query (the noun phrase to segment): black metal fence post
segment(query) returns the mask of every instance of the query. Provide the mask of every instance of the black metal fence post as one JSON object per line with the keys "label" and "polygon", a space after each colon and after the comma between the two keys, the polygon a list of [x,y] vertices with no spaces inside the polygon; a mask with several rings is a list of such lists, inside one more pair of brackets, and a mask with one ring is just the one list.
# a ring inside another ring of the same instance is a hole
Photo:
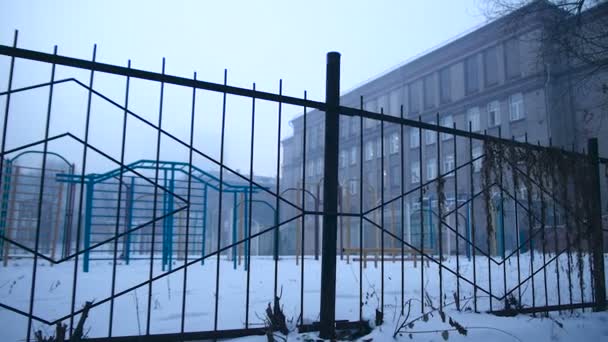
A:
{"label": "black metal fence post", "polygon": [[324,177],[323,201],[324,205],[323,212],[323,227],[321,284],[320,321],[320,337],[326,339],[334,339],[335,331],[336,258],[337,229],[338,175],[339,111],[340,54],[336,52],[329,52],[327,56],[326,97],[327,110],[325,117]]}
{"label": "black metal fence post", "polygon": [[592,168],[590,190],[592,198],[590,202],[591,208],[591,213],[590,221],[593,232],[593,271],[594,269],[593,279],[595,287],[595,311],[606,311],[606,293],[605,282],[603,234],[601,208],[601,194],[600,189],[599,166],[598,143],[597,138],[588,139],[588,151],[590,158]]}

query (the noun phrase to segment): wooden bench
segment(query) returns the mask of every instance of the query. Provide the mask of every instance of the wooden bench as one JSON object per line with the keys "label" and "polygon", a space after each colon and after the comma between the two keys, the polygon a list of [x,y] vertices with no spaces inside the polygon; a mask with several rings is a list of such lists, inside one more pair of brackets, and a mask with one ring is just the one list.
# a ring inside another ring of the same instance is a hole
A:
{"label": "wooden bench", "polygon": [[[371,247],[373,248],[363,248],[362,250],[359,248],[343,248],[342,251],[347,256],[347,264],[350,260],[350,254],[358,255],[358,258],[353,258],[353,261],[363,261],[365,269],[367,266],[367,261],[374,261],[374,267],[377,267],[378,260],[381,260],[381,254],[384,249],[384,261],[401,261],[402,248],[387,247],[383,248]],[[414,267],[417,267],[417,262],[419,258],[422,260],[422,255],[418,252],[409,248],[405,248],[403,251],[404,260],[414,260]],[[431,249],[424,249],[422,253],[429,255],[435,251]],[[430,262],[427,257],[426,261],[429,268]],[[391,257],[386,258],[387,253]]]}

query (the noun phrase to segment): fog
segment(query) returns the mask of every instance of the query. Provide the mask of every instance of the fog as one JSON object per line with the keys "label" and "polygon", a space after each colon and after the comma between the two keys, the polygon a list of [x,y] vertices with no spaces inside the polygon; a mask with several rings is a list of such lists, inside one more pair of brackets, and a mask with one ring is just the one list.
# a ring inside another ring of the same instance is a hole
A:
{"label": "fog", "polygon": [[[279,80],[283,79],[283,94],[300,97],[307,91],[309,98],[319,100],[324,98],[325,56],[330,50],[342,53],[341,89],[342,93],[484,22],[476,0],[461,1],[381,1],[310,1],[297,3],[277,1],[248,2],[242,1],[187,1],[178,3],[105,1],[0,1],[0,44],[12,45],[14,30],[19,30],[18,47],[52,53],[54,45],[58,45],[58,54],[90,60],[97,43],[96,61],[125,66],[130,59],[133,68],[161,72],[162,59],[166,58],[166,74],[192,78],[195,70],[199,80],[222,83],[226,68],[228,85],[251,88],[255,81],[257,90],[279,93]],[[12,95],[6,150],[43,138],[48,101],[48,87]],[[249,144],[251,128],[251,99],[227,96],[225,160],[229,168],[249,170]],[[68,132],[83,138],[88,91],[72,82],[55,86],[50,131],[51,136]],[[254,167],[257,175],[276,176],[277,122],[278,105],[256,100],[255,148]],[[219,160],[222,104],[222,94],[197,91],[194,147]],[[92,96],[90,144],[119,160],[123,111],[96,96]],[[167,85],[164,90],[162,127],[184,141],[189,142],[192,89]],[[158,123],[160,84],[132,78],[130,86],[129,109],[154,124]],[[156,131],[140,121],[129,118],[126,141],[125,162],[155,158]],[[17,60],[12,89],[49,81],[51,65]],[[96,72],[93,88],[123,106],[125,102],[125,78]],[[163,136],[160,159],[187,160],[188,149]],[[50,144],[48,148],[68,155],[79,165],[80,145],[63,139]],[[291,135],[289,120],[302,112],[302,108],[283,105],[282,111],[281,138]],[[74,77],[84,84],[89,82],[89,72],[58,66],[55,80]],[[86,172],[102,172],[117,166],[105,158],[91,156]],[[0,60],[0,90],[6,91],[10,58],[2,56]],[[207,160],[194,161],[206,168],[212,167]],[[1,96],[0,105],[4,110],[6,96]]]}

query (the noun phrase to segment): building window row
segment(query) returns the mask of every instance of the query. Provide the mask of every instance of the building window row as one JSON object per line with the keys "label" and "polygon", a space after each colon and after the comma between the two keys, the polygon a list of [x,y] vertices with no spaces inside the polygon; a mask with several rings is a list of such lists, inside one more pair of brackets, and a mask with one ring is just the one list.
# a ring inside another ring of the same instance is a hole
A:
{"label": "building window row", "polygon": [[[508,97],[509,121],[515,121],[525,118],[524,107],[523,93],[517,93]],[[496,100],[490,102],[486,105],[487,117],[487,128],[499,127],[502,121],[501,117],[500,102]],[[476,132],[481,130],[480,111],[480,107],[472,107],[467,110],[467,117],[465,130],[468,130],[468,124],[470,121],[472,131]],[[444,115],[441,119],[440,124],[444,127],[453,127],[453,115]],[[378,126],[381,120],[364,119],[364,128],[372,128]],[[313,132],[310,138],[312,147],[322,144]],[[436,137],[430,137],[431,132],[427,132],[428,136],[425,136],[425,143],[430,144],[435,143]],[[410,139],[410,147],[417,147],[418,143]],[[450,138],[450,134],[443,134],[441,139],[446,140]],[[342,132],[343,136],[348,135],[348,132]],[[351,130],[351,134],[355,134],[357,131]],[[344,127],[349,127],[345,122]],[[417,103],[413,108],[417,108]],[[432,124],[435,122],[428,122]],[[353,127],[352,123],[350,126]]]}
{"label": "building window row", "polygon": [[[402,87],[392,90],[386,94],[365,103],[365,110],[379,113],[382,109],[386,115],[400,116],[403,96],[407,95],[408,109],[404,108],[410,116],[418,113],[425,109],[429,109],[435,107],[437,103],[442,104],[448,103],[454,100],[453,88],[454,80],[460,79],[459,77],[453,78],[452,73],[459,69],[447,66],[437,72],[423,77],[408,84],[405,89]],[[480,53],[469,56],[462,61],[464,72],[463,84],[459,85],[465,89],[465,95],[477,93],[481,88],[481,82],[486,87],[490,87],[499,83],[501,78],[500,70],[504,69],[504,78],[511,79],[521,76],[521,66],[520,45],[518,39],[511,39],[502,44],[503,57],[501,66],[499,55],[499,45],[489,47]]]}

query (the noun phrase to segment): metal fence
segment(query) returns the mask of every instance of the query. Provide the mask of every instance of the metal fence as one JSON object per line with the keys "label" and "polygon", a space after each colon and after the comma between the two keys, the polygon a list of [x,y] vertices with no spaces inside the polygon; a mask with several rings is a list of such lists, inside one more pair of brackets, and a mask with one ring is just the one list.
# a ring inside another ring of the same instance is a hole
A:
{"label": "metal fence", "polygon": [[[500,129],[494,135],[442,122],[439,113],[431,123],[395,115],[365,111],[363,97],[359,109],[339,105],[339,53],[328,53],[325,103],[282,95],[282,81],[277,94],[229,86],[225,72],[223,85],[167,75],[163,59],[161,74],[96,62],[96,48],[90,61],[50,54],[17,48],[17,35],[13,46],[0,46],[0,55],[9,57],[8,89],[0,93],[4,101],[2,144],[2,236],[4,263],[14,259],[28,266],[27,305],[3,301],[0,305],[9,314],[26,319],[24,335],[29,341],[38,323],[51,326],[69,320],[68,334],[72,334],[85,301],[94,300],[87,323],[94,326],[89,337],[128,340],[130,335],[143,335],[151,340],[219,338],[265,333],[263,313],[267,304],[279,298],[300,331],[318,330],[325,339],[335,336],[335,330],[364,324],[375,315],[377,325],[388,310],[400,314],[413,306],[424,312],[453,305],[457,310],[486,311],[503,314],[590,309],[605,310],[605,280],[599,168],[608,161],[597,156],[597,140],[590,140],[587,154],[503,138]],[[18,195],[12,195],[6,164],[20,153],[34,149],[42,152],[37,179],[27,239],[21,226],[12,225]],[[235,119],[248,122],[244,145],[249,169],[241,173],[225,153],[229,141],[230,101],[248,101],[249,112]],[[69,284],[66,312],[48,310],[37,300],[48,277],[44,262],[63,271],[58,277]],[[175,326],[160,330],[156,286],[166,280],[181,285]],[[12,133],[33,117],[14,114],[20,98],[35,93],[47,100],[41,129],[23,136]],[[283,107],[298,107],[303,121],[298,150],[282,149]],[[168,86],[190,93],[183,135],[168,127],[178,114],[166,112]],[[160,92],[154,116],[134,110],[133,81],[146,80]],[[212,110],[219,114],[219,134],[214,155],[199,144],[195,124]],[[50,69],[50,80],[17,87],[12,84],[20,71],[16,62],[23,60]],[[72,115],[55,109],[57,92],[70,85],[84,92],[83,110]],[[136,308],[138,328],[118,328],[127,296],[137,297],[138,290],[147,292],[143,310]],[[103,297],[85,298],[96,268],[88,267],[94,255],[108,262],[111,276],[95,285],[104,292]],[[275,176],[269,184],[255,180],[258,154],[273,154]],[[321,113],[324,131],[321,147],[314,152],[307,140],[313,113]],[[111,75],[113,89],[124,85],[124,104],[96,89],[96,78]],[[49,230],[63,226],[62,245],[62,258],[49,253]],[[114,146],[96,135],[100,120],[117,124]],[[152,133],[149,142],[140,147],[155,157],[143,160],[130,150],[146,129]],[[59,172],[50,166],[49,157],[57,150],[64,156],[70,169]],[[354,146],[354,162],[349,169],[342,165],[339,146]],[[355,136],[347,143],[340,135],[340,117],[349,118]],[[322,156],[322,171],[312,178],[308,162],[315,152]],[[59,66],[74,72],[89,72],[87,83],[75,76],[56,78]],[[296,153],[295,182],[286,177],[287,153]],[[129,275],[135,254],[144,264],[144,275]],[[268,131],[275,131],[273,146],[258,145]],[[204,279],[208,286],[197,302],[191,297]],[[201,93],[219,96],[215,102],[200,104]],[[56,190],[60,197],[46,195],[59,185],[73,190]],[[44,215],[57,210],[56,226]],[[70,123],[80,118],[79,131]],[[189,319],[202,316],[194,326]],[[217,195],[207,198],[210,187]]]}

